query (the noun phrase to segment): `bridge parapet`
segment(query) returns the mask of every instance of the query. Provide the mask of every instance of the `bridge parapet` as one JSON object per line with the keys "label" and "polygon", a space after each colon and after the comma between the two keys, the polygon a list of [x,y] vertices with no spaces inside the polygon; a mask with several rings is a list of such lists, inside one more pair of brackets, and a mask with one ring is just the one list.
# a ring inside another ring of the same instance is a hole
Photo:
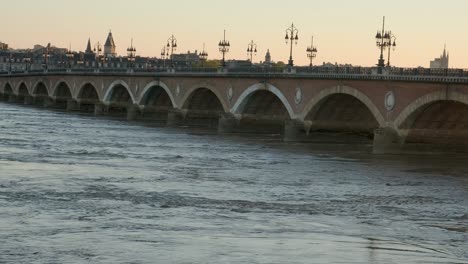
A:
{"label": "bridge parapet", "polygon": [[325,68],[318,67],[316,68],[297,68],[295,73],[285,73],[282,68],[246,68],[230,69],[226,71],[219,72],[217,68],[187,68],[173,69],[171,72],[166,69],[135,69],[130,71],[126,68],[113,68],[91,69],[85,68],[66,70],[68,69],[49,69],[45,71],[36,70],[30,71],[0,72],[0,77],[37,76],[81,76],[85,75],[98,76],[114,76],[129,77],[133,76],[148,77],[204,77],[208,78],[212,77],[243,78],[261,78],[265,79],[278,78],[305,79],[344,80],[361,80],[384,81],[423,82],[437,83],[464,84],[468,84],[468,70],[460,69],[455,69],[391,68],[384,74],[378,74],[374,73],[375,68],[353,67],[347,67]]}

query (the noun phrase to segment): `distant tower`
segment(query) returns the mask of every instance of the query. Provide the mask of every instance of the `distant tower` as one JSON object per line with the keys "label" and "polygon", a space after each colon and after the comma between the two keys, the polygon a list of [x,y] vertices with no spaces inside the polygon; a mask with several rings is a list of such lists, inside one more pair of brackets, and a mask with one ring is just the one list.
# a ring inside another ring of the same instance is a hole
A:
{"label": "distant tower", "polygon": [[448,69],[449,67],[449,54],[446,50],[446,45],[444,45],[444,49],[443,54],[441,58],[441,68]]}
{"label": "distant tower", "polygon": [[83,58],[85,62],[91,63],[92,62],[95,60],[95,55],[92,48],[90,39],[89,37],[88,41],[84,56]]}
{"label": "distant tower", "polygon": [[93,53],[93,50],[92,50],[90,38],[88,40],[87,47],[85,51],[86,54],[90,54]]}
{"label": "distant tower", "polygon": [[269,51],[269,49],[268,49],[266,54],[265,57],[265,64],[271,64],[271,55]]}
{"label": "distant tower", "polygon": [[444,44],[444,49],[443,53],[439,58],[435,58],[434,60],[430,62],[430,68],[437,69],[448,69],[449,67],[449,54],[446,50],[446,46]]}
{"label": "distant tower", "polygon": [[116,48],[114,40],[112,34],[111,30],[108,35],[107,39],[104,46],[104,56],[107,58],[111,58],[116,57]]}

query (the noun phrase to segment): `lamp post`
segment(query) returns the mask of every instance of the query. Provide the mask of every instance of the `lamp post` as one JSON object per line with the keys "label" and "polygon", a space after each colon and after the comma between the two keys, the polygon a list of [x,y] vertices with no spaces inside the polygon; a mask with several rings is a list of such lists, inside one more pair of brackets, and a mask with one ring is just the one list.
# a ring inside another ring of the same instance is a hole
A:
{"label": "lamp post", "polygon": [[12,59],[13,61],[12,57],[12,53],[10,51],[9,58],[9,73],[13,72],[12,71]]}
{"label": "lamp post", "polygon": [[204,64],[206,60],[207,62],[208,54],[205,50],[205,43],[203,44],[203,48],[202,52],[199,53],[199,57],[201,62],[202,62],[202,67],[204,67]]}
{"label": "lamp post", "polygon": [[391,51],[393,48],[393,52],[395,50],[397,45],[396,44],[396,36],[390,31],[389,30],[390,40],[388,50],[388,54],[387,67],[390,67],[390,63]]}
{"label": "lamp post", "polygon": [[29,53],[28,52],[28,56],[23,59],[23,60],[25,64],[25,72],[28,72],[29,71],[29,67],[31,66],[29,66],[31,63],[31,58]]}
{"label": "lamp post", "polygon": [[101,57],[102,48],[99,42],[95,45],[94,50],[95,55],[96,53],[96,69],[99,69],[100,65]]}
{"label": "lamp post", "polygon": [[254,42],[253,40],[248,44],[247,53],[249,57],[250,55],[250,61],[253,65],[253,55],[256,55],[257,51],[257,46]]}
{"label": "lamp post", "polygon": [[173,58],[174,50],[178,49],[177,48],[177,40],[173,35],[168,39],[166,47],[171,50],[170,56],[171,62],[171,67],[174,67],[174,63]]}
{"label": "lamp post", "polygon": [[72,61],[74,57],[74,55],[71,49],[71,45],[70,43],[70,47],[66,53],[66,56],[68,60],[68,66],[70,71],[71,71],[72,65]]}
{"label": "lamp post", "polygon": [[43,57],[44,55],[44,66],[46,71],[48,70],[48,66],[50,54],[49,53],[50,44],[48,44],[46,48],[45,46]]}
{"label": "lamp post", "polygon": [[230,42],[226,40],[226,30],[224,30],[224,36],[223,40],[220,41],[218,45],[219,46],[219,50],[222,54],[223,55],[222,62],[222,67],[225,67],[226,65],[225,58],[225,54],[229,52],[230,46]]}
{"label": "lamp post", "polygon": [[381,74],[383,73],[383,68],[385,67],[384,52],[386,48],[390,48],[391,42],[391,34],[387,31],[385,31],[385,15],[383,18],[382,30],[377,32],[376,37],[375,35],[376,40],[376,44],[378,48],[379,48],[381,53],[378,62],[377,67],[378,65],[378,73]]}
{"label": "lamp post", "polygon": [[286,33],[285,40],[287,45],[290,40],[290,56],[289,60],[288,65],[292,67],[294,65],[293,62],[292,54],[293,48],[293,43],[294,41],[297,46],[298,40],[298,30],[293,23],[287,30],[286,28]]}
{"label": "lamp post", "polygon": [[136,49],[133,45],[133,37],[131,40],[131,46],[127,49],[128,61],[130,62],[130,66],[133,70],[134,67],[134,63],[136,59]]}
{"label": "lamp post", "polygon": [[161,51],[161,58],[163,61],[163,68],[165,68],[166,64],[166,59],[168,58],[169,54],[169,48],[166,47],[166,45],[164,45]]}
{"label": "lamp post", "polygon": [[312,37],[311,46],[308,47],[306,51],[307,51],[307,56],[310,60],[310,67],[313,67],[313,59],[315,58],[318,51],[314,44],[313,39],[314,41],[313,35]]}

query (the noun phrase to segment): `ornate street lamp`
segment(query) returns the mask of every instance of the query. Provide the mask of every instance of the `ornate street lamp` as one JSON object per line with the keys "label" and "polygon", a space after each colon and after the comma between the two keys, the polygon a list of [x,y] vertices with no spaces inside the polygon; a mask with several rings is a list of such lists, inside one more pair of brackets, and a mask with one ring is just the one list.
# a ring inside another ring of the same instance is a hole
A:
{"label": "ornate street lamp", "polygon": [[23,60],[25,64],[25,71],[28,72],[30,67],[31,62],[31,58],[29,52],[27,56],[27,58],[26,56]]}
{"label": "ornate street lamp", "polygon": [[130,67],[132,68],[134,67],[134,63],[136,59],[136,49],[133,45],[133,37],[131,40],[131,46],[128,48],[127,49],[128,60],[130,63]]}
{"label": "ornate street lamp", "polygon": [[44,59],[44,64],[45,70],[48,70],[49,57],[50,57],[49,51],[50,47],[50,43],[45,47],[43,55]]}
{"label": "ornate street lamp", "polygon": [[166,47],[171,50],[170,56],[171,62],[171,66],[174,67],[174,62],[173,58],[174,50],[178,49],[177,48],[177,40],[173,35],[168,39]]}
{"label": "ornate street lamp", "polygon": [[223,40],[220,41],[218,45],[219,47],[219,51],[223,54],[222,63],[222,67],[224,67],[226,66],[225,59],[225,54],[229,52],[230,46],[230,42],[226,40],[226,30],[224,30],[224,36]]}
{"label": "ornate street lamp", "polygon": [[382,30],[377,32],[376,37],[375,35],[376,40],[376,44],[377,46],[380,50],[381,51],[380,58],[377,65],[379,69],[378,68],[378,73],[381,74],[384,67],[385,67],[384,52],[386,48],[390,48],[392,40],[390,31],[385,31],[385,15],[383,18]]}
{"label": "ornate street lamp", "polygon": [[285,40],[287,45],[290,40],[290,56],[289,60],[288,65],[292,67],[294,65],[293,62],[292,54],[293,48],[293,41],[297,46],[298,40],[298,30],[293,23],[287,30],[286,28],[286,33]]}
{"label": "ornate street lamp", "polygon": [[10,51],[9,58],[9,71],[11,74],[12,70],[12,61],[13,61],[12,57],[12,53]]}
{"label": "ornate street lamp", "polygon": [[99,42],[95,45],[94,50],[95,55],[96,53],[96,68],[99,68],[100,66],[102,48],[101,44]]}
{"label": "ornate street lamp", "polygon": [[313,65],[313,59],[315,58],[318,51],[316,47],[314,46],[313,37],[312,35],[312,39],[311,46],[307,47],[307,56],[310,60],[310,67],[314,66]]}
{"label": "ornate street lamp", "polygon": [[201,62],[202,62],[202,67],[204,67],[204,64],[206,60],[207,62],[208,54],[205,50],[205,42],[203,45],[203,51],[199,53],[199,57]]}
{"label": "ornate street lamp", "polygon": [[257,53],[257,46],[254,42],[253,40],[248,44],[247,53],[249,57],[250,55],[250,61],[253,65],[253,55],[256,55]]}
{"label": "ornate street lamp", "polygon": [[66,53],[66,56],[68,60],[68,64],[70,71],[72,67],[72,63],[74,56],[74,55],[71,49],[71,45],[70,43],[70,47]]}
{"label": "ornate street lamp", "polygon": [[387,67],[390,67],[390,62],[391,50],[395,51],[397,45],[396,44],[396,36],[390,31],[389,30],[390,40],[388,50],[388,56]]}
{"label": "ornate street lamp", "polygon": [[163,68],[165,68],[166,60],[169,56],[169,48],[164,45],[161,51],[161,58],[163,61]]}

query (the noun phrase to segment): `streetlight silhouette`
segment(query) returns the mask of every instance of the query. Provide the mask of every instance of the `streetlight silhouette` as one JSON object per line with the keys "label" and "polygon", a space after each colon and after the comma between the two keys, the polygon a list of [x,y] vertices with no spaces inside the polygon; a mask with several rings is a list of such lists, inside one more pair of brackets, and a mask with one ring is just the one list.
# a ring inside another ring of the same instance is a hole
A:
{"label": "streetlight silhouette", "polygon": [[136,59],[136,49],[133,45],[133,37],[131,40],[131,46],[128,48],[127,49],[128,61],[130,62],[130,66],[133,70],[134,66],[134,63]]}
{"label": "streetlight silhouette", "polygon": [[389,30],[390,40],[388,50],[388,56],[387,67],[390,67],[390,62],[391,52],[392,48],[394,52],[395,50],[397,45],[396,44],[396,36],[390,31]]}
{"label": "streetlight silhouette", "polygon": [[247,53],[249,57],[250,55],[250,61],[253,65],[253,55],[256,55],[257,51],[257,44],[255,44],[253,40],[248,44]]}
{"label": "streetlight silhouette", "polygon": [[[168,39],[166,47],[171,50],[170,56],[171,62],[171,66],[174,67],[174,63],[173,58],[174,50],[178,49],[177,48],[177,40],[173,35]],[[167,55],[169,55],[168,53]]]}
{"label": "streetlight silhouette", "polygon": [[289,60],[288,65],[292,67],[294,65],[292,55],[293,47],[293,43],[294,41],[297,46],[298,40],[298,30],[293,24],[287,29],[286,30],[286,34],[285,38],[286,42],[287,45],[290,40],[290,56]]}
{"label": "streetlight silhouette", "polygon": [[229,52],[230,46],[229,40],[228,42],[226,39],[226,30],[224,30],[224,36],[223,40],[220,41],[218,45],[219,47],[219,51],[223,54],[222,63],[222,67],[224,67],[226,66],[225,59],[225,54]]}
{"label": "streetlight silhouette", "polygon": [[203,45],[203,51],[199,53],[199,57],[201,62],[202,62],[202,67],[204,67],[204,64],[206,60],[207,62],[208,54],[205,50],[205,42]]}
{"label": "streetlight silhouette", "polygon": [[376,44],[378,48],[379,48],[381,52],[380,57],[377,64],[378,68],[378,73],[381,74],[383,73],[383,68],[385,67],[384,52],[386,48],[390,48],[392,39],[390,31],[385,31],[385,17],[384,15],[383,20],[382,28],[381,32],[378,31],[375,37],[376,39]]}
{"label": "streetlight silhouette", "polygon": [[97,42],[97,44],[95,44],[94,51],[94,52],[96,55],[96,68],[98,69],[100,66],[101,57],[102,47],[100,43],[101,42]]}
{"label": "streetlight silhouette", "polygon": [[74,55],[71,49],[71,43],[70,46],[67,52],[66,51],[66,56],[68,60],[68,67],[70,71],[72,67],[72,62]]}
{"label": "streetlight silhouette", "polygon": [[311,46],[308,47],[306,51],[307,51],[307,55],[310,60],[310,67],[314,66],[313,65],[313,59],[315,58],[318,51],[316,47],[314,45],[313,39],[314,41],[313,35],[312,37]]}
{"label": "streetlight silhouette", "polygon": [[50,42],[44,49],[44,55],[43,53],[44,59],[44,63],[45,67],[44,65],[46,71],[48,70],[48,66],[50,54]]}
{"label": "streetlight silhouette", "polygon": [[166,66],[166,61],[169,56],[169,48],[164,45],[161,51],[161,58],[163,61],[163,68],[167,67]]}

